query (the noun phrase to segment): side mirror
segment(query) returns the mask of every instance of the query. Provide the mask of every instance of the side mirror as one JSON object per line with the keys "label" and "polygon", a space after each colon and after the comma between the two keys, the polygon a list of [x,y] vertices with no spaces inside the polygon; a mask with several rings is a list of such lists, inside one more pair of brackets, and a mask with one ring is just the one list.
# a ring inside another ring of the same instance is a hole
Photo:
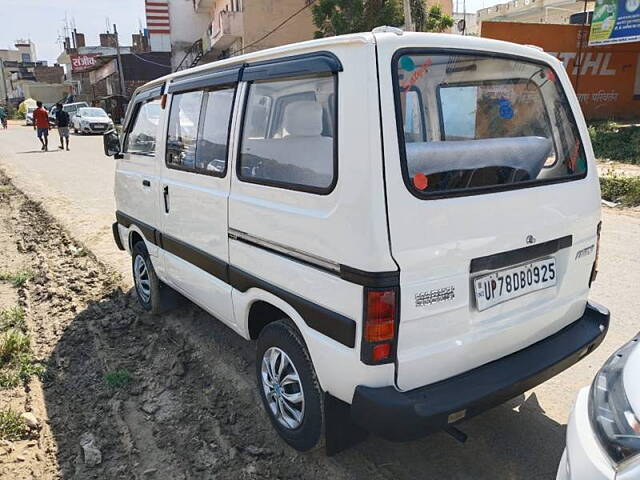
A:
{"label": "side mirror", "polygon": [[114,129],[110,131],[105,133],[103,136],[104,153],[108,156],[113,156],[116,158],[122,158],[121,153],[121,149],[120,140],[118,134]]}

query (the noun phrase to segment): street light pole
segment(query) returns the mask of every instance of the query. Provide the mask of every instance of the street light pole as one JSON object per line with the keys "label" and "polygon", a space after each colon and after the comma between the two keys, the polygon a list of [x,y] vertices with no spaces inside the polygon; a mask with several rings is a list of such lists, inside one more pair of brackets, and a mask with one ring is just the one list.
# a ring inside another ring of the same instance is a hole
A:
{"label": "street light pole", "polygon": [[404,13],[405,25],[404,27],[405,31],[414,31],[413,21],[412,20],[410,0],[403,0],[403,7]]}

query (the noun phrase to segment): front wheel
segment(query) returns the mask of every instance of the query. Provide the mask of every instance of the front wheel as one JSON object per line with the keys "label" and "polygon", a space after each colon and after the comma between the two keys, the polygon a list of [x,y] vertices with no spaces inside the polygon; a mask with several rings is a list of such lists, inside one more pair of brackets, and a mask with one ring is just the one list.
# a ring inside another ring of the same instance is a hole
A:
{"label": "front wheel", "polygon": [[261,332],[257,343],[256,372],[259,391],[264,406],[274,427],[285,442],[297,450],[306,451],[317,445],[321,438],[323,427],[323,398],[309,354],[299,332],[290,320],[284,319],[267,325]]}

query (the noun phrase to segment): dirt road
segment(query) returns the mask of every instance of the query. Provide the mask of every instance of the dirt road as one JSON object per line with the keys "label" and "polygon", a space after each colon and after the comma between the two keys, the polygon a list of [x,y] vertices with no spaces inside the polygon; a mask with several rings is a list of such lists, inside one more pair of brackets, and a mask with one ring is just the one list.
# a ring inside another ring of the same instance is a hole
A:
{"label": "dirt road", "polygon": [[47,368],[41,384],[34,379],[21,389],[0,390],[0,406],[33,411],[41,425],[28,439],[0,446],[0,478],[104,478],[199,479],[218,478],[517,479],[553,479],[564,444],[565,424],[577,390],[588,383],[609,354],[640,329],[640,252],[640,216],[631,213],[604,211],[601,272],[591,297],[609,307],[613,314],[610,332],[602,346],[585,360],[531,392],[460,426],[470,437],[463,446],[445,434],[436,434],[417,442],[397,445],[373,438],[330,459],[321,452],[300,455],[287,448],[272,431],[255,391],[253,347],[193,305],[156,318],[140,311],[126,285],[113,274],[111,268],[128,273],[128,258],[116,253],[109,234],[104,232],[112,220],[112,161],[100,156],[98,137],[72,138],[77,157],[36,153],[19,154],[32,139],[29,131],[17,130],[0,139],[0,167],[7,168],[16,184],[42,203],[40,207],[3,182],[0,191],[0,270],[30,269],[34,277],[17,290],[0,281],[0,309],[19,303],[24,305],[35,355]]}

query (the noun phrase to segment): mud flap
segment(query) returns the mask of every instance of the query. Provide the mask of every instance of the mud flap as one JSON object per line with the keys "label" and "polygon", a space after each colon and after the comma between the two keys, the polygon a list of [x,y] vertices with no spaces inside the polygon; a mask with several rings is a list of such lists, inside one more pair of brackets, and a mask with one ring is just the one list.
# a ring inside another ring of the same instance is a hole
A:
{"label": "mud flap", "polygon": [[355,424],[351,421],[350,412],[350,405],[340,400],[325,392],[324,397],[325,433],[325,447],[327,456],[332,456],[341,452],[365,440],[368,436],[368,432]]}

